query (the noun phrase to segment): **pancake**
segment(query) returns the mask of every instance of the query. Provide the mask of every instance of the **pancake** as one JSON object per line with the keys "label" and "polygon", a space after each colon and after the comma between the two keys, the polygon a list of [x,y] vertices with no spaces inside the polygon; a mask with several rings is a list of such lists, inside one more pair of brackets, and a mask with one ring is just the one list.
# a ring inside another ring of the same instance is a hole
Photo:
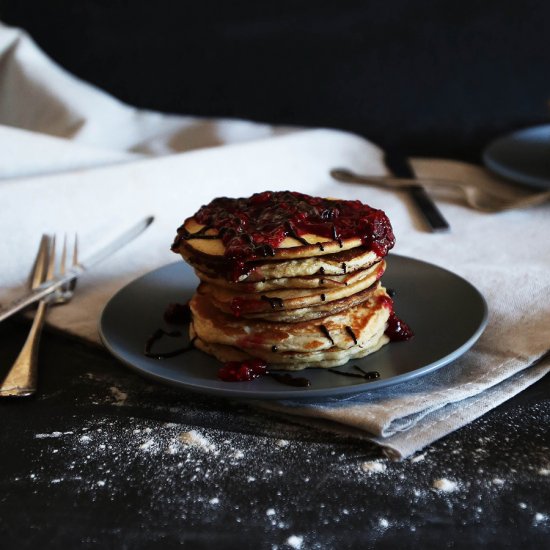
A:
{"label": "pancake", "polygon": [[222,311],[238,316],[243,316],[276,310],[290,310],[315,306],[322,302],[329,303],[355,294],[370,287],[383,275],[386,262],[382,261],[367,270],[367,274],[360,280],[346,286],[338,286],[321,290],[317,288],[310,289],[306,288],[293,289],[293,288],[262,293],[239,292],[207,283],[200,283],[198,290],[199,294],[208,296],[214,305]]}
{"label": "pancake", "polygon": [[[363,247],[359,247],[323,256],[305,258],[300,260],[276,261],[262,261],[248,262],[244,271],[235,281],[242,282],[260,282],[265,280],[295,277],[307,277],[321,274],[333,276],[342,275],[370,267],[382,259],[374,252]],[[183,241],[178,246],[177,250],[184,260],[202,273],[218,279],[227,279],[224,275],[224,263],[223,258],[205,256],[194,251]]]}
{"label": "pancake", "polygon": [[319,274],[305,277],[285,277],[254,282],[242,281],[244,282],[235,282],[227,281],[225,278],[212,276],[197,269],[194,271],[201,281],[232,290],[234,291],[264,293],[272,290],[287,289],[297,289],[301,288],[306,289],[319,289],[322,291],[331,288],[340,288],[344,286],[352,285],[360,281],[369,276],[371,270],[363,269],[343,275],[336,275],[328,276]]}
{"label": "pancake", "polygon": [[374,336],[384,331],[390,312],[387,301],[388,297],[384,288],[380,287],[369,295],[368,299],[352,308],[319,319],[293,323],[275,322],[238,318],[222,312],[205,296],[195,295],[190,302],[195,334],[205,342],[233,346],[263,358],[266,353],[278,353],[290,351],[299,352],[309,352],[325,350],[335,347],[341,349],[349,349],[356,346],[362,347],[367,346]]}
{"label": "pancake", "polygon": [[[287,352],[278,355],[266,353],[264,357],[259,357],[256,353],[253,355],[234,347],[221,344],[212,344],[204,341],[198,337],[195,340],[195,347],[215,357],[223,363],[231,361],[245,361],[252,358],[259,358],[265,360],[271,368],[290,371],[297,371],[309,368],[330,368],[343,365],[352,359],[359,359],[379,350],[383,346],[389,342],[389,338],[383,333],[376,335],[368,346],[361,348],[357,347],[344,350],[337,348],[333,348],[324,351],[307,353]],[[189,334],[194,335],[192,327]]]}
{"label": "pancake", "polygon": [[189,305],[191,312],[190,334],[197,348],[225,362],[242,362],[235,366],[229,365],[220,370],[219,377],[227,381],[248,380],[259,374],[242,361],[255,359],[265,363],[269,369],[298,370],[311,367],[327,368],[342,365],[350,360],[363,357],[379,349],[394,337],[393,330],[405,327],[393,314],[393,302],[380,282],[386,266],[384,258],[395,242],[391,225],[385,213],[360,202],[314,197],[294,192],[267,192],[245,198],[217,198],[201,208],[178,228],[172,249],[194,268],[201,282]]}
{"label": "pancake", "polygon": [[276,310],[255,314],[246,314],[245,319],[260,319],[279,322],[296,322],[315,319],[319,319],[355,306],[367,300],[370,296],[378,287],[378,282],[368,288],[345,298],[328,303],[320,302],[316,307],[308,307],[291,310]]}
{"label": "pancake", "polygon": [[[316,256],[328,255],[339,251],[351,249],[361,246],[362,242],[361,238],[356,237],[348,238],[343,238],[339,241],[328,238],[324,236],[310,233],[305,233],[300,235],[301,240],[288,236],[278,243],[273,255],[263,258],[268,261],[273,261],[281,259],[293,259]],[[225,257],[226,247],[220,238],[188,238],[187,243],[193,252],[197,252],[212,257]],[[201,234],[205,237],[214,237],[220,234],[216,229],[209,229],[206,225],[198,223],[193,217],[184,221],[180,234],[197,235]]]}
{"label": "pancake", "polygon": [[384,212],[357,201],[318,198],[294,192],[285,191],[257,193],[247,198],[234,199],[223,197],[215,199],[202,207],[179,227],[171,249],[180,253],[184,248],[188,256],[201,258],[204,263],[217,261],[216,271],[231,280],[236,281],[248,272],[248,263],[260,260],[266,263],[273,261],[299,259],[324,256],[364,246],[382,259],[393,246],[395,241],[390,222]]}

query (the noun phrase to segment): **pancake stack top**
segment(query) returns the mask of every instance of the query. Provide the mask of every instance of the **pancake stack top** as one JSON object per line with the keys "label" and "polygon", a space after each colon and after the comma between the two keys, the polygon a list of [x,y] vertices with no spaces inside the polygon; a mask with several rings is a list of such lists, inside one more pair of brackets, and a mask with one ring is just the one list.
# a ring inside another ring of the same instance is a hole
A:
{"label": "pancake stack top", "polygon": [[190,303],[192,318],[190,330],[195,346],[225,362],[259,359],[276,369],[298,370],[308,367],[334,367],[373,352],[389,341],[388,330],[399,321],[393,315],[392,301],[379,281],[385,269],[384,257],[395,241],[390,222],[384,212],[355,201],[331,200],[288,191],[260,193],[241,199],[217,198],[186,220],[178,230],[172,248],[193,266],[201,282]]}

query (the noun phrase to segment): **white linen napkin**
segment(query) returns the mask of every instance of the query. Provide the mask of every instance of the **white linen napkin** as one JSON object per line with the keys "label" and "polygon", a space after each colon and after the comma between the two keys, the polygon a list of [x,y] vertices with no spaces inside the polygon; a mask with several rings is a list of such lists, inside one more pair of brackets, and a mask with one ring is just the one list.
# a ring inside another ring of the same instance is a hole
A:
{"label": "white linen napkin", "polygon": [[[314,130],[152,159],[131,157],[125,150],[165,151],[144,143],[164,143],[167,134],[139,124],[119,138],[108,135],[117,131],[93,109],[105,98],[100,91],[90,88],[91,100],[80,106],[81,83],[76,81],[74,93],[63,94],[48,78],[38,86],[34,100],[38,103],[44,90],[76,117],[87,130],[69,135],[79,143],[29,133],[0,127],[0,142],[3,146],[15,135],[25,146],[21,176],[41,170],[49,175],[6,179],[0,183],[0,222],[1,302],[7,301],[22,289],[42,232],[79,231],[83,254],[94,244],[147,215],[154,214],[157,220],[144,235],[82,277],[72,303],[52,310],[48,320],[53,326],[93,342],[98,342],[97,321],[105,302],[122,286],[140,274],[177,259],[168,249],[177,226],[201,205],[220,195],[245,196],[257,191],[290,189],[317,195],[359,199],[387,211],[397,236],[396,253],[416,257],[450,269],[473,283],[486,296],[490,312],[488,327],[478,343],[458,361],[411,383],[317,404],[283,403],[265,405],[371,439],[384,446],[393,457],[405,457],[468,422],[522,390],[550,370],[549,360],[534,364],[550,346],[550,243],[545,237],[550,231],[549,205],[496,215],[479,214],[453,202],[439,203],[453,230],[448,234],[425,233],[407,197],[390,191],[337,183],[327,175],[332,167],[346,167],[363,174],[384,175],[380,149],[360,137],[337,131]],[[416,160],[415,167],[419,175],[444,177],[483,184],[497,184],[483,169],[452,161]],[[34,65],[14,54],[22,45],[28,48],[29,40],[20,34],[11,48],[1,47],[4,34],[0,32],[0,53],[18,59],[28,82],[56,68],[43,55]],[[128,107],[114,101],[109,115],[126,117]],[[17,123],[3,118],[5,110],[0,106],[0,123]],[[51,151],[51,165],[48,169],[44,150]],[[15,176],[17,171],[14,160],[8,174]],[[30,117],[21,126],[31,127],[34,119]],[[43,128],[30,128],[45,131],[52,128],[45,121]],[[57,165],[66,172],[52,174]],[[11,101],[17,102],[18,95],[14,90]],[[96,146],[107,144],[116,151]],[[70,171],[82,162],[80,171]],[[57,135],[65,135],[54,125]],[[63,79],[74,80],[64,72]]]}

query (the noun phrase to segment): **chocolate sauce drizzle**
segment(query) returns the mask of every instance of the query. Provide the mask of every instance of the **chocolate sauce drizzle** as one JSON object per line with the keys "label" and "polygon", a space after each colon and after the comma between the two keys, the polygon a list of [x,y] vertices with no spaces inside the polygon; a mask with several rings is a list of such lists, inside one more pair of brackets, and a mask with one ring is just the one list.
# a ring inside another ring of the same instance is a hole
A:
{"label": "chocolate sauce drizzle", "polygon": [[345,329],[347,333],[353,340],[355,345],[357,345],[357,339],[355,334],[353,330],[350,326],[345,326]]}
{"label": "chocolate sauce drizzle", "polygon": [[285,224],[285,226],[287,230],[287,234],[291,237],[298,241],[302,244],[308,246],[310,245],[310,243],[302,237],[298,235],[294,227],[291,222],[287,221]]}
{"label": "chocolate sauce drizzle", "polygon": [[263,295],[261,295],[260,299],[269,303],[272,309],[275,309],[276,307],[280,308],[284,308],[284,304],[283,299],[276,297],[270,297]]}
{"label": "chocolate sauce drizzle", "polygon": [[360,371],[360,373],[356,373],[344,371],[340,371],[333,369],[329,369],[327,371],[338,375],[357,378],[361,378],[367,380],[374,380],[380,378],[380,373],[377,371],[366,371],[356,365],[354,365],[351,367]]}
{"label": "chocolate sauce drizzle", "polygon": [[326,326],[322,324],[319,327],[324,336],[330,341],[332,345],[334,345],[334,341],[329,332]]}
{"label": "chocolate sauce drizzle", "polygon": [[276,352],[278,351],[278,347],[275,345],[274,344],[271,348],[271,351],[275,353]]}
{"label": "chocolate sauce drizzle", "polygon": [[344,274],[347,274],[347,265],[344,261],[341,265],[341,267],[343,271]]}
{"label": "chocolate sauce drizzle", "polygon": [[149,337],[145,345],[144,355],[149,358],[160,359],[170,358],[192,350],[194,347],[194,342],[196,338],[192,339],[187,346],[163,353],[153,353],[152,349],[155,343],[165,336],[173,338],[182,336],[181,331],[166,331],[163,329],[159,328]]}
{"label": "chocolate sauce drizzle", "polygon": [[321,294],[320,299],[321,297],[321,301],[325,301],[326,300],[326,296],[325,294]]}
{"label": "chocolate sauce drizzle", "polygon": [[324,247],[322,243],[319,242],[315,244],[319,245],[318,246],[320,250],[320,251],[324,251]]}
{"label": "chocolate sauce drizzle", "polygon": [[268,372],[269,377],[270,376],[279,383],[296,387],[308,387],[312,384],[309,379],[302,377],[295,377],[289,374],[281,374],[272,372]]}
{"label": "chocolate sauce drizzle", "polygon": [[205,226],[195,233],[190,233],[186,228],[180,228],[183,234],[182,236],[183,240],[199,239],[208,240],[214,240],[220,238],[220,234],[208,235],[206,233],[209,229],[213,228],[209,226]]}

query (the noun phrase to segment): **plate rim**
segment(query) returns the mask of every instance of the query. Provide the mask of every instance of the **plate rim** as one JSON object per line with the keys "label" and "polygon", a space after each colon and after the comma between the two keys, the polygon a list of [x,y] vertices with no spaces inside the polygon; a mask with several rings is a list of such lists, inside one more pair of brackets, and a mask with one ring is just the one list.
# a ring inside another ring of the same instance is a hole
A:
{"label": "plate rim", "polygon": [[493,140],[483,149],[482,158],[485,167],[494,173],[513,182],[533,188],[542,189],[550,189],[550,176],[546,178],[538,176],[532,176],[516,169],[504,166],[498,161],[494,159],[493,154],[494,149],[514,138],[520,137],[523,134],[529,134],[536,131],[546,129],[550,132],[550,124],[540,124],[519,129],[498,137]]}
{"label": "plate rim", "polygon": [[451,364],[469,350],[477,341],[487,326],[489,314],[487,301],[481,292],[471,283],[461,276],[450,270],[433,263],[408,256],[390,253],[389,257],[398,257],[431,266],[443,271],[459,279],[473,290],[480,299],[483,309],[483,313],[480,323],[474,332],[463,344],[446,355],[427,365],[389,378],[333,388],[329,390],[329,396],[326,388],[310,389],[297,389],[286,387],[279,390],[265,390],[259,395],[252,395],[250,390],[246,391],[230,385],[226,388],[220,388],[199,386],[179,380],[169,379],[161,375],[142,368],[125,359],[110,343],[103,329],[103,321],[114,300],[131,285],[154,273],[177,265],[181,265],[181,261],[172,262],[151,270],[129,282],[112,295],[102,309],[98,322],[98,331],[102,345],[119,361],[133,371],[146,378],[151,379],[162,384],[180,388],[198,393],[221,397],[256,400],[287,400],[298,399],[302,401],[317,401],[321,398],[327,400],[334,396],[358,394],[404,383],[411,379],[426,375],[447,365]]}

